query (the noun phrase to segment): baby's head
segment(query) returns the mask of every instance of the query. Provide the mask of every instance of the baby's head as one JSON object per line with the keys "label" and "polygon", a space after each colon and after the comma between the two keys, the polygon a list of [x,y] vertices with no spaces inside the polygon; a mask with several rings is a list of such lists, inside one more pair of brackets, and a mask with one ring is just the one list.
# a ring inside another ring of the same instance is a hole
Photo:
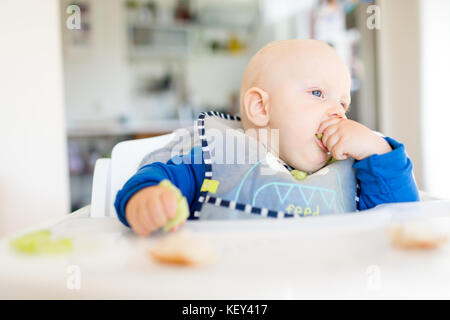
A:
{"label": "baby's head", "polygon": [[248,65],[243,78],[240,93],[240,112],[244,129],[256,129],[279,130],[279,140],[273,149],[278,149],[279,157],[289,165],[301,170],[313,172],[324,166],[330,157],[321,147],[321,143],[316,136],[317,130],[322,122],[333,117],[344,117],[350,103],[350,93],[351,77],[348,69],[343,61],[330,46],[317,40],[295,39],[271,42],[255,54]]}

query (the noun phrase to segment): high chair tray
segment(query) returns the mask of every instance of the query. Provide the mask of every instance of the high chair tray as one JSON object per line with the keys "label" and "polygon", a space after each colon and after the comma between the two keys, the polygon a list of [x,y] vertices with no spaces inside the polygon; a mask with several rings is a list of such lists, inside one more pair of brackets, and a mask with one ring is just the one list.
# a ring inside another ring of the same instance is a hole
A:
{"label": "high chair tray", "polygon": [[420,219],[431,221],[443,232],[450,232],[450,201],[427,201],[416,203],[386,204],[364,212],[311,218],[225,221],[188,221],[182,228],[205,237],[218,253],[218,263],[202,267],[180,267],[159,264],[150,258],[147,251],[166,235],[160,232],[146,238],[139,238],[114,217],[91,218],[87,207],[58,221],[37,226],[33,229],[50,229],[54,235],[70,236],[76,245],[73,253],[60,256],[25,256],[12,251],[8,244],[11,237],[0,241],[0,298],[79,299],[267,299],[348,298],[364,299],[383,298],[450,298],[450,249],[448,244],[432,250],[406,251],[393,247],[386,232],[388,225]]}

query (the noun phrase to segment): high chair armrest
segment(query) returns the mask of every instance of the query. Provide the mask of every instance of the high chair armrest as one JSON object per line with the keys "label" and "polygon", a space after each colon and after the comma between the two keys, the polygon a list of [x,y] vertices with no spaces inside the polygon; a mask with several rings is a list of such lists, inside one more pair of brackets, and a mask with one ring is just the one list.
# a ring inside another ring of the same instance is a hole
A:
{"label": "high chair armrest", "polygon": [[110,201],[109,187],[110,183],[111,175],[111,160],[107,158],[102,158],[97,160],[95,166],[94,170],[92,187],[91,210],[91,217],[104,217],[109,215],[107,211],[109,207],[108,205]]}

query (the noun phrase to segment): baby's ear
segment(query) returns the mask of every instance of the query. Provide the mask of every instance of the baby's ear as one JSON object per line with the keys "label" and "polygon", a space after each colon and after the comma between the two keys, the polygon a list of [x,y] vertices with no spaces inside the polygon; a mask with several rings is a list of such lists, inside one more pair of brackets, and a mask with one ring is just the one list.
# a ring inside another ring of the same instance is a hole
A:
{"label": "baby's ear", "polygon": [[247,119],[257,127],[265,127],[269,122],[269,105],[268,103],[269,97],[267,92],[257,87],[252,87],[246,91],[244,98],[244,112],[246,112]]}

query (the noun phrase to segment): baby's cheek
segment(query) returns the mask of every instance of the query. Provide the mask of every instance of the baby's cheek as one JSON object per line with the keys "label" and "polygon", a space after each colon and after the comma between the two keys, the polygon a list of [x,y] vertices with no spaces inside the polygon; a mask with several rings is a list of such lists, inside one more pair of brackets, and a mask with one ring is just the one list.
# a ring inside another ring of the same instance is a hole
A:
{"label": "baby's cheek", "polygon": [[278,156],[280,159],[288,164],[294,159],[296,158],[295,152],[295,148],[294,150],[291,145],[284,140],[280,140],[280,142],[277,150],[272,150],[275,152],[273,153],[278,153]]}

